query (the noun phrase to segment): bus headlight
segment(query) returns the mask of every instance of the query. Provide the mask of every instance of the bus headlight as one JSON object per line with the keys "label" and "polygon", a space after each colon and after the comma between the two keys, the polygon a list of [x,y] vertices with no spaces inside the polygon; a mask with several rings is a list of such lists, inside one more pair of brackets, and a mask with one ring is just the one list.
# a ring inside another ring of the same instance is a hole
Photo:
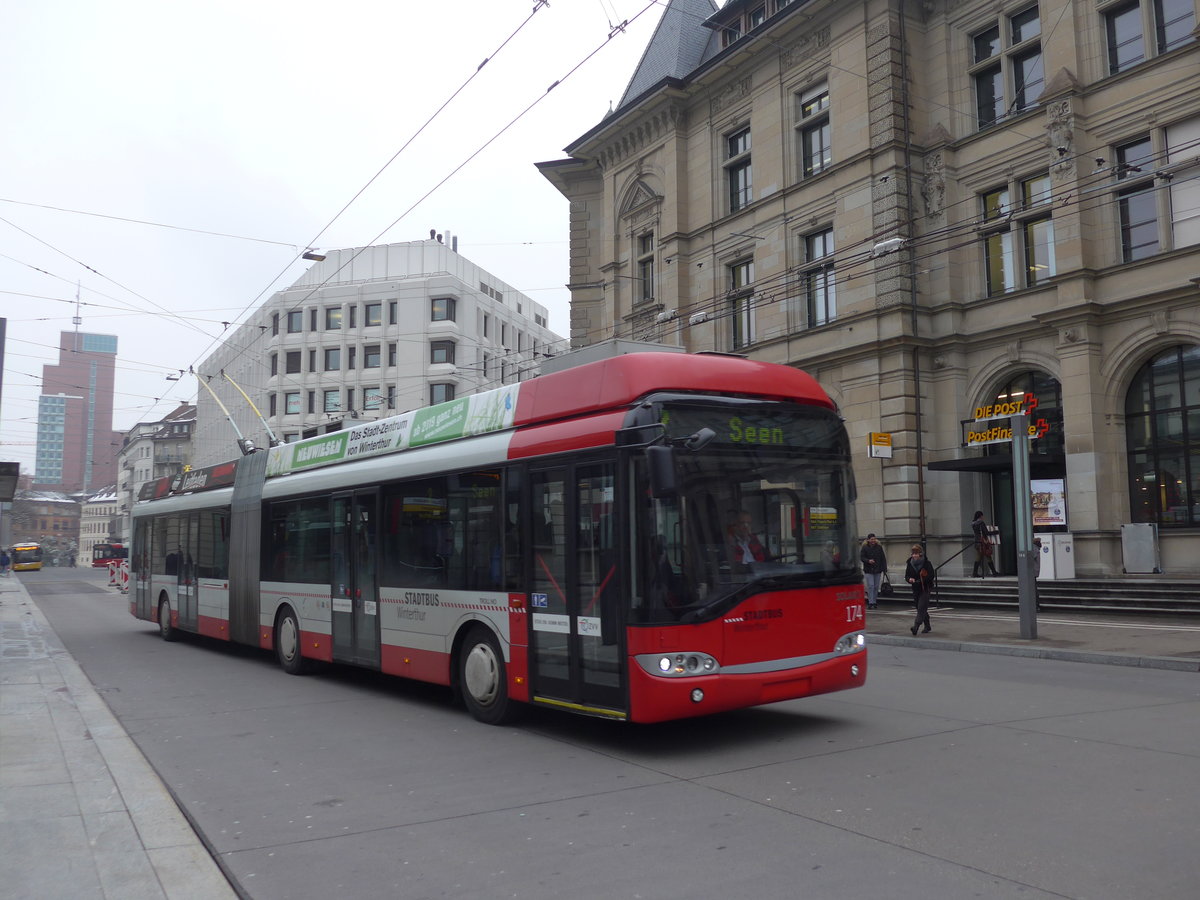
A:
{"label": "bus headlight", "polygon": [[721,669],[718,661],[710,655],[702,652],[692,651],[666,654],[643,654],[635,657],[644,670],[652,674],[670,677],[684,677],[716,674]]}
{"label": "bus headlight", "polygon": [[844,655],[861,651],[865,649],[866,645],[866,637],[864,633],[860,631],[841,636],[835,644],[834,651],[835,655]]}

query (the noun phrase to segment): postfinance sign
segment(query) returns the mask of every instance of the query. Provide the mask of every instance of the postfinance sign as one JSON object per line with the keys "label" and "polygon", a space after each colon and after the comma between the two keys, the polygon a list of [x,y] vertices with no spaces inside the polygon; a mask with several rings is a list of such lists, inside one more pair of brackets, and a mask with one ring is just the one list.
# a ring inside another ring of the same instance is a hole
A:
{"label": "postfinance sign", "polygon": [[[1007,426],[998,426],[984,429],[967,429],[965,443],[968,447],[995,443],[1008,442],[1012,441],[1012,428]],[[1048,430],[1048,424],[1045,419],[1039,419],[1028,425],[1027,430],[1030,439],[1036,439],[1042,437]]]}
{"label": "postfinance sign", "polygon": [[[974,421],[966,426],[964,445],[969,447],[995,443],[1010,442],[1012,438],[1012,428],[1008,424],[989,426],[991,421],[1023,414],[1030,415],[1038,408],[1038,398],[1031,393],[1025,393],[1023,397],[1011,398],[1007,401],[976,407],[974,411]],[[1031,439],[1042,438],[1049,429],[1049,423],[1043,418],[1029,421],[1028,434]]]}

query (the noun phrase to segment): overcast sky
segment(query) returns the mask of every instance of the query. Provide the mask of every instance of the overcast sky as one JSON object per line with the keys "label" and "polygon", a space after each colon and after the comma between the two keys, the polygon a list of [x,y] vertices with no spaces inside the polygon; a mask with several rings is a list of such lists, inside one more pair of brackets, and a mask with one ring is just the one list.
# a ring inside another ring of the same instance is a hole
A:
{"label": "overcast sky", "polygon": [[[534,168],[534,162],[563,158],[562,148],[596,124],[620,97],[663,10],[655,0],[556,0],[535,9],[535,0],[458,0],[454,3],[369,0],[317,3],[301,0],[41,0],[7,4],[0,44],[0,313],[8,320],[0,442],[0,459],[19,461],[32,473],[42,364],[56,362],[59,331],[71,329],[78,283],[83,331],[119,335],[114,427],[122,431],[195,399],[196,381],[168,382],[167,373],[203,360],[223,331],[222,321],[237,322],[305,270],[295,258],[307,245],[328,249],[424,239],[432,228],[457,234],[461,254],[548,307],[553,331],[568,333],[567,202]],[[471,82],[326,231],[321,231],[488,57]],[[420,199],[539,98],[541,102],[426,199]],[[612,25],[631,24],[609,38]]]}

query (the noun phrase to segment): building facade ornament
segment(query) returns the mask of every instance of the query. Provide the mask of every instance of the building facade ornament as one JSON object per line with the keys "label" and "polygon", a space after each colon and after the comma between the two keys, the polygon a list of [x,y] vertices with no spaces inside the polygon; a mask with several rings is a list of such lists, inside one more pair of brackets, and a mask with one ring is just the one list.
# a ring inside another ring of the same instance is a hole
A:
{"label": "building facade ornament", "polygon": [[731,84],[710,98],[710,114],[715,116],[732,106],[750,96],[752,88],[752,78],[747,76]]}
{"label": "building facade ornament", "polygon": [[1058,181],[1063,181],[1073,178],[1075,174],[1074,116],[1072,102],[1070,98],[1053,101],[1047,105],[1047,134],[1050,163],[1049,167],[1053,178]]}
{"label": "building facade ornament", "polygon": [[925,178],[921,189],[925,204],[926,215],[931,224],[936,225],[942,223],[945,203],[945,167],[943,153],[939,151],[927,155],[925,162]]}
{"label": "building facade ornament", "polygon": [[801,63],[811,61],[815,51],[822,51],[822,56],[827,55],[831,35],[830,26],[808,33],[785,47],[781,52],[781,64],[784,70],[788,70]]}
{"label": "building facade ornament", "polygon": [[681,106],[677,103],[672,102],[639,119],[600,146],[593,157],[601,170],[607,170],[642,152],[652,143],[662,140],[670,133],[680,127],[684,127],[686,123]]}
{"label": "building facade ornament", "polygon": [[662,198],[658,195],[643,181],[639,179],[627,193],[625,201],[621,206],[619,214],[623,217],[643,218],[653,211],[652,207],[658,204]]}

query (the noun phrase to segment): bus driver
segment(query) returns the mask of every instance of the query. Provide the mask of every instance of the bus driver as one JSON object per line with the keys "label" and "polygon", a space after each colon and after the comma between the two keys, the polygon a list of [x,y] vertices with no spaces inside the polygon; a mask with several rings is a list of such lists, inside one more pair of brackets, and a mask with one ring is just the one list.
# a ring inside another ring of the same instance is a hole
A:
{"label": "bus driver", "polygon": [[734,564],[746,566],[754,562],[761,562],[767,560],[767,552],[752,530],[752,517],[747,511],[743,510],[736,514],[728,529],[731,559]]}

